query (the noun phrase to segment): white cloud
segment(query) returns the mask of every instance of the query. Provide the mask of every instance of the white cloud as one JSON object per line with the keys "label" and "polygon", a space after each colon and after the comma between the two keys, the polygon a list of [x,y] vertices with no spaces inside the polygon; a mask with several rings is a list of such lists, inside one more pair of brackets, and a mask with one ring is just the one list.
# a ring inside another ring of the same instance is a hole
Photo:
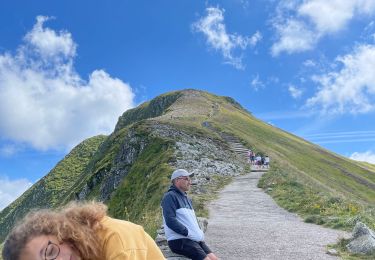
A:
{"label": "white cloud", "polygon": [[24,179],[13,180],[9,180],[9,178],[0,176],[0,211],[7,206],[17,198],[24,192],[32,185],[28,180]]}
{"label": "white cloud", "polygon": [[119,116],[126,110],[134,106],[133,100],[134,95],[130,86],[119,79],[112,77],[103,70],[93,70],[87,82],[77,74],[73,66],[74,59],[76,52],[76,45],[73,40],[70,33],[64,31],[58,32],[44,27],[44,23],[48,18],[39,16],[35,25],[31,31],[27,33],[22,44],[14,55],[10,53],[0,54],[0,135],[4,138],[29,144],[38,149],[61,148],[68,148],[88,137],[99,134],[106,134],[112,131]]}
{"label": "white cloud", "polygon": [[250,84],[252,88],[256,91],[258,91],[260,89],[265,87],[265,85],[260,79],[258,74],[254,76]]}
{"label": "white cloud", "polygon": [[367,151],[362,153],[358,152],[354,152],[350,157],[350,159],[356,160],[358,161],[362,161],[370,163],[375,164],[375,153],[371,151]]}
{"label": "white cloud", "polygon": [[288,89],[292,97],[296,99],[300,97],[301,96],[303,92],[302,90],[298,88],[293,85],[289,85]]}
{"label": "white cloud", "polygon": [[299,15],[303,16],[308,17],[315,26],[315,27],[318,32],[335,32],[343,28],[349,20],[353,18],[354,12],[354,5],[356,1],[352,1],[332,0],[328,1],[316,0],[309,0],[311,1],[306,1],[299,7],[297,11]]}
{"label": "white cloud", "polygon": [[13,144],[6,144],[0,147],[0,156],[6,157],[10,157],[15,154],[20,150],[20,148]]}
{"label": "white cloud", "polygon": [[327,113],[335,114],[350,113],[354,114],[371,112],[374,108],[375,94],[375,75],[374,71],[375,65],[375,45],[358,45],[352,53],[337,58],[337,60],[342,66],[336,71],[332,71],[322,75],[313,77],[314,81],[320,84],[320,88],[314,96],[308,99],[306,103],[308,107],[318,107],[322,112]]}
{"label": "white cloud", "polygon": [[317,42],[325,35],[335,33],[346,28],[350,21],[356,18],[366,16],[372,16],[375,12],[375,0],[333,0],[329,1],[323,0],[315,0],[297,1],[285,0],[280,2],[276,10],[276,16],[272,22],[277,34],[278,41],[273,45],[271,50],[273,55],[276,56],[282,52],[292,53],[304,51],[314,48]]}
{"label": "white cloud", "polygon": [[316,62],[310,59],[306,60],[303,62],[304,67],[305,66],[308,67],[315,67],[317,65]]}
{"label": "white cloud", "polygon": [[274,25],[279,35],[279,41],[274,44],[271,49],[272,56],[276,56],[284,51],[290,54],[291,53],[300,52],[312,49],[319,37],[313,32],[306,28],[305,24],[303,22],[296,20],[292,19],[283,24],[276,24]]}
{"label": "white cloud", "polygon": [[38,16],[37,21],[32,30],[26,34],[25,39],[30,45],[36,53],[40,55],[40,57],[46,60],[57,57],[70,58],[74,57],[76,53],[76,45],[73,40],[70,33],[65,31],[61,31],[57,33],[53,30],[43,27],[44,23],[50,19],[50,18],[43,16]]}
{"label": "white cloud", "polygon": [[372,43],[370,42],[375,42],[375,22],[374,20],[370,22],[369,22],[365,28],[363,30],[361,35],[361,39],[365,42]]}
{"label": "white cloud", "polygon": [[329,33],[336,32],[345,28],[350,20],[357,16],[358,17],[365,15],[370,15],[374,13],[375,9],[375,0],[333,0],[329,1],[321,0],[311,0],[309,1],[305,1],[298,9],[298,14],[309,18],[315,26],[317,30],[322,33]]}
{"label": "white cloud", "polygon": [[261,34],[257,31],[253,36],[249,37],[244,36],[236,34],[237,33],[231,34],[227,33],[226,29],[226,25],[224,23],[224,14],[225,10],[215,7],[208,7],[206,10],[208,15],[200,19],[192,25],[193,30],[203,33],[207,39],[207,44],[214,49],[221,52],[224,58],[225,63],[231,64],[238,69],[243,69],[242,59],[241,55],[235,55],[234,53],[236,49],[245,50],[249,46],[255,46],[262,38]]}
{"label": "white cloud", "polygon": [[255,34],[248,39],[249,43],[251,46],[255,46],[262,38],[262,36],[260,32],[258,30]]}

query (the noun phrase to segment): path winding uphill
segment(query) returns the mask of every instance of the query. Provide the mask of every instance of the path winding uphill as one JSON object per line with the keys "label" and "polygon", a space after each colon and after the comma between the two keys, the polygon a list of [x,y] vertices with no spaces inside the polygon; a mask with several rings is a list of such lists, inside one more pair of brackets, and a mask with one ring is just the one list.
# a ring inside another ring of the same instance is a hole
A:
{"label": "path winding uphill", "polygon": [[279,260],[290,259],[302,260],[309,259],[319,260],[326,259],[338,259],[336,257],[326,254],[326,245],[334,243],[341,237],[349,235],[344,232],[325,228],[317,225],[305,223],[297,216],[281,208],[261,189],[256,187],[262,173],[258,172],[253,172],[246,175],[237,177],[232,183],[222,190],[217,200],[212,202],[209,206],[210,214],[209,224],[206,236],[207,243],[220,259],[227,260],[236,259],[275,259]]}

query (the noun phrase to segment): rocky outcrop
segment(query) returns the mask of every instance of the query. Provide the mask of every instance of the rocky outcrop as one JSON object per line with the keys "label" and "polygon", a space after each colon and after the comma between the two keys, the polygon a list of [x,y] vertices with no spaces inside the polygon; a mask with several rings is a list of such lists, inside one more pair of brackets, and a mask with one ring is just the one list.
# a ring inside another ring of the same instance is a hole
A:
{"label": "rocky outcrop", "polygon": [[[235,176],[243,172],[245,167],[234,152],[228,151],[227,143],[205,136],[190,134],[166,124],[162,124],[156,123],[151,120],[147,124],[149,134],[160,138],[175,140],[175,160],[169,162],[173,168],[182,168],[195,173],[195,184],[191,192],[196,194],[205,193],[205,186],[210,184],[212,175],[231,176]],[[123,179],[128,173],[132,166],[149,142],[148,135],[139,135],[136,130],[130,128],[124,137],[120,148],[114,158],[110,168],[103,168],[93,175],[76,195],[76,199],[83,200],[87,198],[94,189],[99,190],[98,199],[101,201],[107,201],[110,197],[111,193],[116,189]]]}
{"label": "rocky outcrop", "polygon": [[196,181],[197,185],[194,186],[193,192],[196,193],[204,192],[203,186],[210,183],[212,175],[231,176],[236,176],[244,172],[245,163],[239,159],[235,153],[229,150],[227,144],[223,141],[205,136],[189,134],[166,124],[152,124],[151,127],[153,133],[161,137],[176,140],[175,153],[176,160],[170,164],[175,168],[184,168],[190,172],[194,172],[194,177]]}
{"label": "rocky outcrop", "polygon": [[[183,256],[172,252],[169,247],[168,244],[165,234],[163,226],[157,231],[157,236],[155,240],[155,241],[161,250],[164,256],[168,260],[186,260],[190,258],[188,258]],[[198,217],[198,223],[203,232],[206,232],[208,225],[208,220],[205,218]]]}
{"label": "rocky outcrop", "polygon": [[139,107],[132,109],[127,110],[119,119],[117,124],[115,128],[115,132],[133,123],[144,119],[153,118],[164,114],[167,110],[178,98],[182,96],[180,92],[173,92],[168,94],[159,96],[148,102],[143,103]]}
{"label": "rocky outcrop", "polygon": [[99,192],[98,201],[107,201],[110,197],[111,193],[116,189],[123,179],[128,173],[131,167],[138,157],[142,152],[149,142],[146,136],[138,135],[134,129],[129,129],[129,130],[122,141],[122,144],[112,163],[112,165],[110,169],[105,168],[99,171],[85,184],[80,192],[75,195],[78,200],[84,200],[93,190],[99,184]]}
{"label": "rocky outcrop", "polygon": [[360,222],[358,222],[354,227],[352,236],[351,241],[347,246],[347,248],[351,253],[362,254],[375,254],[375,233],[364,224]]}

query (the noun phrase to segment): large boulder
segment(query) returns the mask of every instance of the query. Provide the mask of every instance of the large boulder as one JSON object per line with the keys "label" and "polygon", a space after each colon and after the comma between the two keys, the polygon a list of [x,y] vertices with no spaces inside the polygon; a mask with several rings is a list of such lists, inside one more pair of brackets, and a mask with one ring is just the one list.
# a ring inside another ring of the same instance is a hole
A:
{"label": "large boulder", "polygon": [[375,233],[364,224],[360,222],[358,222],[354,227],[352,236],[351,241],[347,246],[347,248],[351,253],[362,254],[370,254],[375,253]]}

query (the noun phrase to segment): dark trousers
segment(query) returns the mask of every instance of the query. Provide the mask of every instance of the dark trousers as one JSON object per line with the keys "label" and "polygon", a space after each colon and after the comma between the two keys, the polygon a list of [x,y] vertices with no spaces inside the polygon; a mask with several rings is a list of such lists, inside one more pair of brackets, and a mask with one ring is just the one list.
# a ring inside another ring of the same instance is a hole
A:
{"label": "dark trousers", "polygon": [[168,241],[168,244],[172,252],[182,255],[183,255],[194,260],[203,260],[208,254],[212,252],[205,243],[204,241],[198,242],[188,239],[175,239],[177,240],[172,240]]}

